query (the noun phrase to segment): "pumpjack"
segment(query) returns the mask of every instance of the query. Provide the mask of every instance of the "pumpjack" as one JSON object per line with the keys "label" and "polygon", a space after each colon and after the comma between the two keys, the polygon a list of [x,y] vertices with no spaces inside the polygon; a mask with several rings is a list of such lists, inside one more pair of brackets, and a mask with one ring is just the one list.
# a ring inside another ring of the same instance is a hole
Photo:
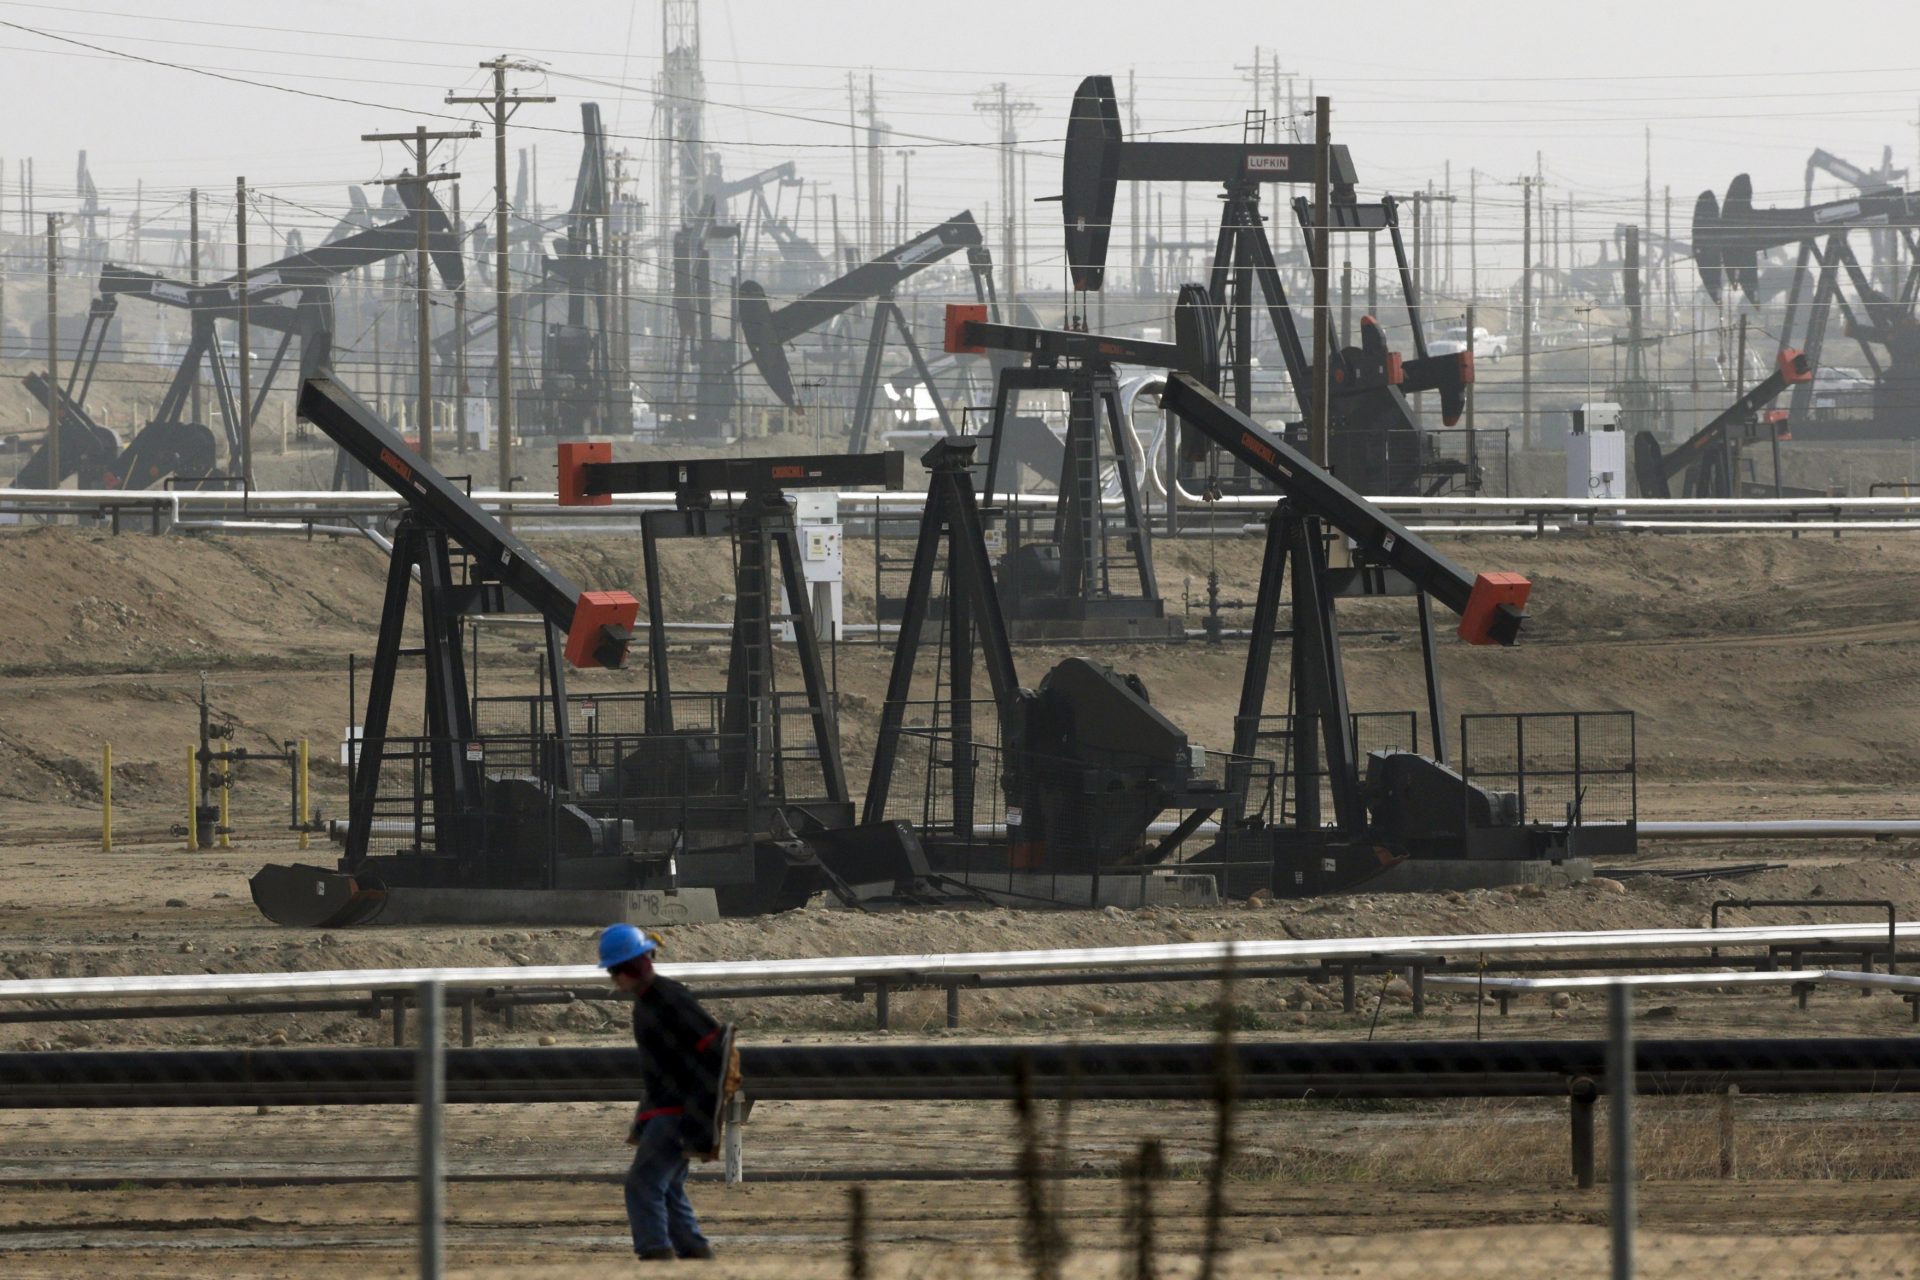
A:
{"label": "pumpjack", "polygon": [[1809,383],[1814,373],[1805,354],[1787,349],[1779,353],[1776,370],[1685,441],[1664,452],[1652,431],[1640,430],[1633,437],[1635,478],[1641,498],[1672,498],[1672,481],[1683,477],[1681,495],[1685,498],[1729,498],[1739,491],[1740,458],[1744,445],[1764,431],[1779,432],[1784,417],[1762,412],[1789,387]]}
{"label": "pumpjack", "polygon": [[[1175,313],[1176,342],[993,323],[984,306],[949,305],[945,346],[949,353],[1025,355],[1025,366],[1003,362],[997,373],[979,490],[988,508],[1001,493],[1018,497],[1023,464],[1058,484],[1051,536],[1026,541],[1017,507],[1009,507],[998,585],[1003,608],[1017,639],[1084,637],[1184,638],[1181,619],[1167,617],[1154,572],[1150,531],[1135,459],[1142,452],[1121,404],[1116,364],[1186,369],[1217,380],[1218,352],[1204,315],[1207,303],[1203,289],[1184,289]],[[1069,405],[1064,440],[1056,440],[1044,419],[1019,413],[1022,396],[1045,392],[1064,394]],[[1105,475],[1110,465],[1120,500],[1119,512],[1107,509]]]}
{"label": "pumpjack", "polygon": [[[566,668],[624,665],[639,605],[627,592],[581,590],[426,462],[401,436],[349,391],[323,376],[302,385],[298,412],[408,502],[395,532],[382,617],[359,741],[353,746],[347,843],[336,868],[268,865],[249,882],[256,904],[268,918],[289,925],[341,927],[374,918],[394,893],[644,886],[623,851],[621,827],[570,802],[575,764],[567,747]],[[544,623],[546,666],[555,714],[553,737],[523,740],[516,751],[490,759],[478,725],[463,650],[463,619],[503,613],[531,614]],[[389,723],[401,659],[408,651],[421,655],[425,674],[424,734],[411,739],[389,735]],[[414,813],[413,824],[393,819],[391,767],[416,780],[397,813]],[[413,844],[393,853],[374,853],[375,828],[403,830]],[[404,641],[416,578],[420,597],[420,647],[410,651]],[[464,581],[455,576],[456,555],[467,563]]]}
{"label": "pumpjack", "polygon": [[958,252],[966,252],[979,304],[997,313],[990,254],[970,211],[964,211],[776,310],[763,286],[754,280],[741,281],[737,291],[737,318],[750,356],[769,389],[789,408],[801,407],[785,347],[802,335],[816,331],[865,302],[874,304],[861,377],[849,424],[850,450],[857,453],[867,450],[889,332],[894,332],[908,353],[920,383],[927,388],[945,434],[957,434],[957,426],[895,296],[899,287],[916,274]]}
{"label": "pumpjack", "polygon": [[[1099,875],[1139,848],[1155,818],[1170,809],[1207,816],[1234,803],[1185,733],[1154,706],[1142,680],[1083,658],[1066,658],[1032,689],[1020,685],[972,479],[976,442],[964,438],[937,441],[921,460],[931,474],[864,803],[864,822],[878,824],[894,811],[916,811],[908,793],[917,775],[927,791],[919,807],[919,833],[934,873],[963,879],[977,891],[998,887],[1018,897],[1052,898],[1057,874],[1094,877],[1087,901],[1097,901]],[[947,666],[940,696],[929,702],[912,699],[916,662],[932,622]],[[982,726],[975,697],[976,665],[984,668],[992,698],[985,709],[994,723]],[[1004,839],[981,835],[1004,814]]]}
{"label": "pumpjack", "polygon": [[[627,821],[638,851],[673,851],[682,883],[714,887],[722,915],[748,915],[800,906],[814,891],[831,890],[851,902],[858,886],[876,886],[882,894],[935,892],[919,842],[903,823],[858,823],[839,746],[838,721],[802,561],[802,537],[787,496],[791,490],[875,485],[898,491],[904,484],[904,456],[898,453],[614,463],[608,444],[561,445],[560,492],[564,505],[605,504],[616,494],[674,492],[675,508],[642,514],[649,676],[642,722],[608,748],[626,773],[600,787],[598,807]],[[716,693],[675,688],[659,562],[663,540],[727,539],[735,549],[735,605],[725,689]],[[783,628],[790,631],[801,681],[796,691],[778,688],[775,639]],[[716,495],[738,494],[738,505],[716,506]]]}
{"label": "pumpjack", "polygon": [[[1232,893],[1264,885],[1279,894],[1313,894],[1350,888],[1409,858],[1520,861],[1631,851],[1634,823],[1594,821],[1580,809],[1584,793],[1576,787],[1565,822],[1529,820],[1523,794],[1496,790],[1449,764],[1433,617],[1435,602],[1459,616],[1458,635],[1469,644],[1511,646],[1519,639],[1531,586],[1521,574],[1470,572],[1189,374],[1171,373],[1162,403],[1202,439],[1230,453],[1279,491],[1268,531],[1233,742],[1235,765],[1228,771],[1229,789],[1248,793],[1263,743],[1277,741],[1284,747],[1292,814],[1251,804],[1233,821],[1223,822],[1214,848],[1197,861],[1218,866]],[[1343,596],[1412,595],[1417,602],[1434,754],[1408,747],[1359,753],[1336,620],[1336,601]],[[1287,715],[1277,733],[1268,731],[1267,686],[1284,591],[1290,595],[1292,648]],[[1580,736],[1574,728],[1572,773],[1580,774]],[[1331,797],[1331,822],[1323,821],[1322,782]]]}
{"label": "pumpjack", "polygon": [[[189,419],[194,384],[207,373],[224,424],[227,456],[235,468],[241,451],[238,389],[216,334],[220,321],[238,323],[241,313],[238,277],[198,285],[109,263],[103,265],[76,358],[64,386],[56,389],[38,372],[28,375],[25,385],[44,405],[56,394],[60,402],[62,477],[48,476],[45,445],[22,467],[13,487],[45,487],[76,473],[83,488],[145,488],[171,475],[191,484],[211,480],[218,465],[218,444],[210,429]],[[415,250],[417,209],[426,208],[432,262],[446,284],[457,289],[463,280],[463,266],[450,223],[430,193],[419,185],[398,184],[409,215],[249,270],[246,284],[249,323],[281,335],[261,375],[254,379],[252,413],[256,418],[297,340],[300,378],[315,378],[330,366],[334,333],[333,284],[345,273]],[[189,313],[189,344],[152,419],[122,450],[112,432],[98,425],[84,409],[108,333],[121,301],[132,297]]]}
{"label": "pumpjack", "polygon": [[[1373,203],[1357,199],[1355,169],[1346,146],[1330,147],[1329,235],[1388,235],[1393,247],[1415,353],[1405,360],[1389,350],[1375,318],[1363,318],[1358,342],[1330,327],[1330,350],[1311,354],[1284,286],[1259,200],[1266,184],[1312,182],[1313,146],[1293,143],[1200,143],[1126,140],[1111,76],[1087,76],[1077,91],[1066,135],[1062,203],[1066,252],[1075,290],[1100,291],[1118,185],[1122,181],[1219,184],[1223,209],[1207,292],[1233,402],[1244,412],[1253,412],[1254,314],[1266,312],[1303,421],[1310,414],[1311,366],[1321,358],[1335,363],[1330,463],[1338,474],[1364,492],[1403,495],[1435,490],[1461,479],[1469,489],[1480,483],[1469,464],[1439,458],[1403,396],[1420,391],[1440,392],[1443,422],[1452,427],[1464,410],[1465,386],[1472,379],[1472,352],[1429,355],[1420,314],[1420,304],[1392,196]],[[1303,197],[1293,202],[1302,231],[1313,231],[1311,203]],[[1235,475],[1213,481],[1248,490],[1248,475],[1236,465]]]}
{"label": "pumpjack", "polygon": [[[1212,872],[1228,893],[1315,894],[1349,889],[1408,859],[1512,863],[1631,849],[1633,824],[1594,820],[1575,803],[1561,821],[1529,819],[1523,798],[1448,762],[1431,607],[1436,602],[1460,615],[1459,635],[1472,644],[1512,645],[1520,635],[1531,585],[1518,574],[1468,572],[1187,373],[1170,372],[1163,402],[1205,442],[1228,451],[1279,491],[1269,530],[1247,669],[1230,752],[1205,750],[1153,704],[1140,679],[1076,657],[1060,664],[1033,689],[1020,686],[971,481],[974,441],[940,441],[923,459],[931,478],[865,802],[868,823],[913,805],[901,792],[923,785],[921,835],[934,872],[964,876],[974,887],[1049,896],[1062,875],[1100,877],[1172,870]],[[1389,594],[1418,599],[1434,741],[1432,756],[1408,747],[1359,753],[1334,613],[1338,597]],[[1292,606],[1291,713],[1276,734],[1265,708],[1274,640],[1289,587]],[[934,699],[914,699],[915,666],[930,621],[939,627],[946,668]],[[984,709],[974,695],[976,665],[984,667],[991,696]],[[943,568],[949,586],[943,609],[934,607]],[[1332,822],[1323,819],[1322,785],[1333,795]],[[1208,838],[1205,852],[1186,857],[1185,842]],[[1280,767],[1266,753],[1277,740],[1286,752]]]}
{"label": "pumpjack", "polygon": [[604,130],[598,103],[581,103],[583,147],[564,233],[554,240],[554,255],[544,258],[543,274],[557,285],[565,300],[565,320],[545,326],[541,370],[545,430],[556,436],[580,436],[607,432],[615,409],[609,322],[612,304],[606,238],[612,206]]}
{"label": "pumpjack", "polygon": [[[569,693],[568,669],[623,667],[639,618],[639,603],[627,592],[581,590],[430,466],[364,404],[325,378],[304,385],[300,411],[408,501],[396,533],[379,638],[352,770],[344,849],[336,867],[269,866],[251,881],[255,900],[267,917],[286,924],[337,926],[369,921],[405,897],[411,918],[458,919],[458,902],[505,891],[512,905],[547,890],[640,890],[710,893],[723,914],[751,914],[799,905],[813,892],[875,883],[912,886],[920,870],[910,830],[857,827],[839,761],[837,731],[805,591],[797,590],[799,550],[780,484],[900,483],[899,458],[759,459],[624,464],[603,459],[604,446],[575,446],[562,453],[562,490],[569,500],[591,502],[634,487],[677,489],[677,510],[649,515],[647,547],[649,688],[643,696]],[[739,603],[726,691],[681,694],[668,682],[657,548],[659,538],[732,533],[740,545]],[[463,649],[465,627],[476,616],[532,614],[545,636],[542,690],[536,697],[476,696]],[[411,651],[425,666],[424,733],[414,738],[389,732],[400,660]],[[775,685],[773,627],[792,617],[804,679],[797,710]],[[420,646],[403,648],[415,581],[420,597]],[[782,735],[782,710],[809,726],[810,750]],[[750,495],[738,511],[714,511],[711,496],[733,488]],[[772,603],[782,585],[790,603],[784,616]]]}
{"label": "pumpjack", "polygon": [[1828,420],[1815,412],[1813,380],[1795,382],[1788,407],[1788,426],[1795,439],[1910,439],[1920,418],[1920,321],[1914,310],[1920,293],[1920,266],[1910,264],[1888,293],[1877,288],[1848,244],[1854,230],[1895,235],[1920,259],[1920,197],[1883,183],[1855,197],[1792,209],[1755,209],[1751,177],[1743,172],[1732,181],[1722,201],[1704,190],[1696,202],[1693,228],[1696,262],[1704,287],[1717,303],[1730,283],[1751,301],[1758,301],[1758,256],[1778,247],[1798,247],[1780,331],[1780,355],[1801,350],[1815,369],[1831,362],[1823,354],[1830,313],[1837,307],[1875,380],[1868,415]]}

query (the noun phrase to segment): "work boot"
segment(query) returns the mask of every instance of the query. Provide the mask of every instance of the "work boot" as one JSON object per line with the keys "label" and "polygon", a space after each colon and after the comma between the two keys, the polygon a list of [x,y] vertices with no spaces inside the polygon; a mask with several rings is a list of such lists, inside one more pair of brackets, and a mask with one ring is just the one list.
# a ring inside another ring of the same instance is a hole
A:
{"label": "work boot", "polygon": [[673,1261],[678,1259],[674,1250],[670,1248],[656,1248],[637,1252],[636,1257],[642,1261]]}
{"label": "work boot", "polygon": [[682,1260],[713,1260],[715,1256],[711,1244],[703,1243],[686,1252],[679,1255]]}

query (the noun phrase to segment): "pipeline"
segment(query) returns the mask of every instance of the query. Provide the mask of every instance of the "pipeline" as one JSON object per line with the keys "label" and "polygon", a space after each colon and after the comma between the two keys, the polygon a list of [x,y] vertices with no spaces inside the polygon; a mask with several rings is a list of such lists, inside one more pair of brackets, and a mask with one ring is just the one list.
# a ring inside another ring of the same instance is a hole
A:
{"label": "pipeline", "polygon": [[[758,1100],[1004,1100],[1014,1095],[1016,1067],[1023,1059],[1034,1097],[1205,1100],[1216,1090],[1219,1046],[1206,1041],[1163,1044],[804,1045],[750,1046],[742,1050],[743,1068]],[[72,1051],[0,1054],[0,1108],[175,1107],[282,1105],[401,1105],[415,1102],[418,1055],[409,1049]],[[1239,1095],[1248,1098],[1405,1098],[1565,1096],[1573,1079],[1604,1079],[1605,1040],[1241,1043],[1231,1048]],[[1920,1037],[1656,1040],[1637,1044],[1638,1090],[1650,1093],[1720,1092],[1735,1084],[1748,1093],[1864,1093],[1920,1091]],[[635,1086],[633,1051],[629,1048],[463,1049],[445,1052],[446,1102],[466,1104],[631,1100]]]}
{"label": "pipeline", "polygon": [[1920,820],[1888,819],[1843,820],[1797,819],[1788,820],[1673,821],[1639,822],[1635,829],[1641,838],[1669,840],[1781,839],[1848,839],[1898,837],[1920,837]]}

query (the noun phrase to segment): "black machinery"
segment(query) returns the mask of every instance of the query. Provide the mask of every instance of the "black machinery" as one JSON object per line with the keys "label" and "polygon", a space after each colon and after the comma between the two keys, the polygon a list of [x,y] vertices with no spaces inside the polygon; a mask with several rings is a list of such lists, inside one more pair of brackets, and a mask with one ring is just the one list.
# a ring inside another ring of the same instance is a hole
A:
{"label": "black machinery", "polygon": [[[241,448],[237,381],[216,334],[219,321],[240,322],[241,312],[238,277],[198,285],[108,263],[102,269],[77,356],[60,395],[62,477],[48,476],[44,445],[21,470],[13,487],[47,487],[76,472],[82,488],[145,488],[173,475],[194,484],[215,474],[218,450],[214,434],[203,424],[189,421],[195,385],[207,373],[224,425],[230,468],[237,471]],[[409,215],[248,270],[246,315],[251,326],[281,334],[262,374],[253,380],[251,416],[256,418],[297,339],[300,378],[312,378],[330,366],[334,332],[333,283],[345,273],[413,251],[417,243],[416,216],[424,201],[433,263],[446,284],[457,289],[464,279],[463,266],[450,223],[430,193],[419,184],[398,184]],[[121,450],[112,432],[95,423],[84,408],[110,326],[122,298],[136,298],[189,312],[190,332],[187,348],[150,422]],[[37,371],[26,378],[27,388],[45,405],[54,391]]]}
{"label": "black machinery", "polygon": [[[1025,366],[1003,362],[996,374],[993,404],[984,439],[988,450],[978,485],[982,503],[990,509],[1002,493],[1008,495],[1007,536],[998,582],[1002,606],[1017,639],[1081,637],[1183,638],[1183,622],[1167,617],[1152,563],[1151,538],[1135,459],[1141,450],[1121,406],[1116,363],[1185,370],[1217,380],[1218,358],[1203,289],[1183,288],[1175,314],[1176,342],[992,323],[984,306],[949,305],[945,346],[949,353],[1012,353],[1028,357]],[[1058,483],[1050,538],[1026,540],[1017,504],[1023,465]],[[1023,395],[1063,393],[1068,405],[1064,440],[1057,440],[1043,418],[1019,412]],[[1106,507],[1109,467],[1121,506],[1116,513]]]}
{"label": "black machinery", "polygon": [[[1281,498],[1271,515],[1234,738],[1230,788],[1247,792],[1250,763],[1269,741],[1281,745],[1291,809],[1262,812],[1250,796],[1242,820],[1225,824],[1209,860],[1219,863],[1230,893],[1269,883],[1276,894],[1311,894],[1348,888],[1405,858],[1523,860],[1631,850],[1633,821],[1582,810],[1590,786],[1631,781],[1630,729],[1626,761],[1595,762],[1602,744],[1592,742],[1582,782],[1581,713],[1571,713],[1571,746],[1556,742],[1545,753],[1554,763],[1542,766],[1525,744],[1523,724],[1515,720],[1512,770],[1476,768],[1477,748],[1463,738],[1461,767],[1450,766],[1431,608],[1436,601],[1461,617],[1457,633],[1470,644],[1513,645],[1521,630],[1530,583],[1513,573],[1472,574],[1190,375],[1170,374],[1162,402],[1203,440],[1228,452],[1279,490]],[[1335,611],[1337,597],[1411,594],[1417,600],[1434,754],[1421,754],[1415,744],[1360,754],[1357,718],[1350,707]],[[1273,732],[1265,708],[1272,649],[1289,574],[1292,642],[1289,711]],[[1536,779],[1572,784],[1567,811],[1552,821],[1531,821],[1526,813],[1529,760]],[[1517,783],[1517,792],[1495,790],[1474,778],[1495,771]],[[1332,823],[1322,821],[1322,785],[1331,801]]]}
{"label": "black machinery", "polygon": [[[1075,290],[1100,291],[1119,181],[1219,184],[1223,190],[1221,218],[1207,293],[1233,401],[1244,413],[1254,410],[1254,312],[1264,305],[1302,419],[1310,417],[1311,356],[1288,298],[1259,204],[1263,184],[1312,182],[1314,147],[1290,143],[1204,143],[1125,140],[1111,76],[1089,76],[1079,85],[1066,135],[1062,203],[1066,252]],[[1370,204],[1357,199],[1355,173],[1347,147],[1330,146],[1330,234],[1390,235],[1416,355],[1406,361],[1390,353],[1373,317],[1363,318],[1358,342],[1348,348],[1334,325],[1329,356],[1333,361],[1330,460],[1334,471],[1364,493],[1399,494],[1434,492],[1456,482],[1472,490],[1479,485],[1477,461],[1441,458],[1403,396],[1420,391],[1440,392],[1443,421],[1451,427],[1464,410],[1466,384],[1472,378],[1472,352],[1428,355],[1416,289],[1391,196]],[[1302,197],[1293,204],[1302,230],[1313,231],[1311,202]],[[1234,487],[1247,488],[1244,473]]]}
{"label": "black machinery", "polygon": [[[496,919],[539,890],[709,890],[723,914],[750,914],[799,905],[813,892],[870,883],[913,888],[921,869],[911,831],[898,824],[857,827],[839,761],[837,735],[806,592],[800,589],[794,526],[778,484],[900,482],[899,458],[773,459],[621,464],[596,459],[594,445],[563,453],[562,490],[576,501],[638,485],[681,492],[679,508],[648,516],[649,644],[654,685],[642,695],[568,694],[567,668],[623,666],[640,606],[626,591],[581,591],[425,462],[362,402],[324,378],[304,385],[300,411],[409,503],[397,530],[380,633],[352,774],[345,848],[336,868],[270,865],[252,879],[254,897],[264,914],[281,923],[332,926],[369,920],[396,894],[434,903],[434,919]],[[656,539],[728,531],[738,536],[742,559],[729,685],[724,693],[677,695],[668,682]],[[533,614],[546,638],[542,692],[536,697],[475,695],[462,641],[475,618]],[[800,714],[812,730],[808,747],[782,743],[772,629],[791,618],[805,675]],[[394,735],[389,726],[400,659],[414,653],[425,666],[424,730],[417,738]],[[715,512],[704,495],[737,486],[753,496],[741,512]],[[420,585],[421,644],[403,648],[414,581]],[[790,600],[784,616],[772,602],[783,585]]]}
{"label": "black machinery", "polygon": [[543,259],[543,276],[565,296],[565,319],[544,326],[541,366],[541,398],[546,412],[535,419],[550,435],[578,436],[630,429],[631,398],[622,410],[613,383],[614,361],[611,340],[613,302],[608,240],[612,202],[604,130],[598,103],[581,103],[583,147],[564,233],[554,240],[554,254]]}
{"label": "black machinery", "polygon": [[[1215,873],[1227,892],[1301,895],[1344,890],[1406,859],[1494,862],[1548,860],[1631,848],[1633,825],[1589,797],[1598,787],[1631,788],[1632,761],[1604,760],[1603,723],[1572,712],[1556,718],[1554,730],[1572,729],[1571,767],[1561,767],[1562,745],[1526,747],[1519,717],[1462,717],[1462,763],[1448,764],[1431,602],[1460,613],[1459,635],[1473,644],[1513,644],[1530,587],[1518,574],[1470,574],[1187,374],[1171,373],[1165,403],[1199,438],[1232,454],[1283,493],[1271,520],[1247,669],[1231,752],[1204,751],[1151,702],[1141,681],[1080,658],[1061,663],[1032,690],[1020,687],[971,482],[973,442],[939,442],[924,459],[931,477],[866,799],[866,822],[919,806],[921,836],[934,872],[962,876],[976,889],[1097,901],[1099,878],[1173,869]],[[1419,603],[1434,750],[1423,755],[1415,743],[1364,752],[1358,747],[1360,717],[1350,709],[1334,608],[1339,595],[1412,595]],[[1288,716],[1265,714],[1268,669],[1289,585],[1293,649]],[[931,621],[947,666],[932,698],[914,698],[915,664]],[[1511,771],[1492,763],[1484,742],[1511,733],[1522,741]],[[1542,822],[1527,812],[1545,804],[1543,787],[1568,796],[1568,810]],[[1212,821],[1207,851],[1188,857],[1177,852]],[[984,706],[974,698],[975,665],[984,666],[992,696]],[[1092,876],[1094,888],[1061,889],[1060,876]],[[943,563],[949,584],[943,610],[935,597]],[[1323,817],[1322,788],[1331,794],[1331,822]],[[1513,791],[1481,780],[1495,774],[1513,784]]]}
{"label": "black machinery", "polygon": [[[580,590],[428,464],[362,401],[324,376],[303,383],[298,412],[409,503],[395,532],[385,600],[361,732],[353,757],[346,847],[335,869],[300,865],[264,867],[250,882],[256,906],[279,924],[332,926],[356,923],[378,914],[390,891],[516,890],[575,887],[646,887],[646,869],[624,855],[621,827],[567,802],[574,780],[565,715],[556,716],[553,738],[525,741],[506,759],[493,755],[478,730],[463,651],[463,620],[478,615],[533,614],[544,623],[547,672],[556,706],[565,707],[565,668],[622,666],[639,606],[629,593]],[[414,739],[389,734],[389,722],[401,658],[420,655],[425,671],[424,732]],[[388,769],[400,770],[410,785],[399,815],[414,811],[411,825],[381,807],[393,785]],[[376,826],[411,837],[412,846],[388,855],[371,852]],[[417,579],[420,599],[420,646],[405,645],[410,598]],[[455,580],[455,554],[465,559],[465,580]]]}
{"label": "black machinery", "polygon": [[[1816,370],[1834,363],[1823,354],[1830,313],[1838,308],[1872,375],[1873,387],[1864,413],[1816,413],[1816,379],[1795,383],[1788,409],[1788,425],[1795,439],[1911,439],[1920,420],[1920,321],[1914,310],[1920,290],[1920,197],[1881,182],[1856,197],[1793,209],[1755,209],[1751,177],[1743,172],[1732,181],[1723,200],[1704,190],[1696,202],[1693,229],[1696,262],[1703,284],[1717,303],[1730,282],[1751,301],[1758,301],[1760,255],[1777,247],[1798,246],[1780,331],[1780,352],[1802,351]],[[1878,289],[1848,243],[1855,230],[1882,236],[1897,235],[1914,260],[1886,292]]]}
{"label": "black machinery", "polygon": [[946,435],[957,434],[956,425],[895,295],[901,285],[917,273],[963,249],[967,254],[977,297],[983,306],[996,307],[990,254],[970,211],[964,211],[776,310],[761,283],[742,280],[737,291],[737,317],[748,351],[770,390],[789,408],[800,407],[785,346],[804,334],[822,328],[860,304],[871,301],[874,306],[861,377],[849,425],[850,451],[860,453],[868,447],[872,416],[882,379],[882,364],[890,330],[896,332],[922,384],[926,386]]}
{"label": "black machinery", "polygon": [[1672,498],[1672,481],[1683,476],[1681,498],[1732,498],[1739,490],[1740,457],[1744,446],[1763,433],[1774,434],[1784,429],[1773,412],[1762,413],[1787,387],[1810,383],[1814,372],[1805,354],[1787,349],[1779,353],[1776,370],[1685,441],[1663,452],[1656,435],[1645,429],[1633,434],[1635,480],[1641,498]]}
{"label": "black machinery", "polygon": [[[1060,662],[1034,689],[1020,687],[972,482],[973,441],[938,441],[922,460],[931,474],[864,805],[865,823],[883,822],[897,791],[908,792],[916,777],[926,789],[917,824],[934,872],[963,877],[971,887],[1046,898],[1050,875],[1099,875],[1139,848],[1153,820],[1168,810],[1189,810],[1203,818],[1233,802],[1217,779],[1209,779],[1185,733],[1154,708],[1141,681],[1079,657]],[[929,620],[934,623],[948,667],[942,692],[932,700],[913,700],[915,665]],[[975,663],[985,667],[992,700],[982,709],[974,699]],[[979,732],[982,711],[995,722],[997,742]],[[943,610],[937,598],[943,564],[948,586]],[[1004,816],[1005,839],[989,834]],[[1014,881],[1022,873],[1042,877],[1035,883]],[[903,794],[901,810],[914,808]]]}
{"label": "black machinery", "polygon": [[[812,892],[829,888],[851,899],[854,886],[880,885],[885,893],[929,889],[928,870],[912,831],[902,823],[857,823],[840,751],[837,717],[823,659],[822,637],[803,570],[802,535],[786,496],[790,489],[904,485],[904,457],[900,453],[614,462],[608,444],[561,445],[560,490],[563,504],[605,504],[616,493],[674,492],[675,509],[648,511],[642,517],[650,678],[638,724],[616,734],[607,755],[625,761],[626,779],[601,786],[598,807],[626,819],[640,848],[673,848],[679,859],[681,884],[714,886],[723,915],[755,914],[802,905]],[[663,601],[660,544],[664,540],[729,538],[735,549],[735,606],[724,692],[675,689]],[[791,692],[778,688],[776,636],[789,627],[801,681]],[[605,735],[610,703],[602,696],[596,733]],[[737,506],[715,507],[715,494],[740,494]]]}
{"label": "black machinery", "polygon": [[[830,889],[851,901],[854,886],[909,893],[931,888],[919,843],[902,823],[857,823],[839,747],[839,727],[821,643],[836,638],[823,632],[804,573],[803,536],[786,496],[789,489],[842,489],[859,486],[903,487],[907,461],[898,453],[614,463],[609,444],[561,446],[561,501],[567,505],[600,505],[618,493],[674,493],[674,509],[645,511],[640,522],[647,587],[647,684],[637,730],[610,750],[645,787],[603,785],[596,806],[629,822],[641,847],[669,846],[679,853],[682,884],[713,887],[723,915],[751,915],[802,906],[812,891]],[[724,692],[688,691],[674,687],[660,572],[660,543],[677,539],[731,539],[733,547],[733,624]],[[790,630],[800,683],[792,692],[780,689],[776,638]],[[740,495],[736,506],[716,507],[716,495]]]}

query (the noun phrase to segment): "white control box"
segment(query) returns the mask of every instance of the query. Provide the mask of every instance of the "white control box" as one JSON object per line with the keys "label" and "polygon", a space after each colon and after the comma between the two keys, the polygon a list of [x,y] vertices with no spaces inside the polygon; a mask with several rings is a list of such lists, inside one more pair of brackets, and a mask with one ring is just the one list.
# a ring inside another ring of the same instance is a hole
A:
{"label": "white control box", "polygon": [[[792,496],[799,544],[802,576],[810,589],[810,602],[818,637],[824,642],[842,634],[843,624],[843,527],[838,521],[836,496],[829,494],[801,492]],[[781,638],[789,642],[794,638],[791,624],[781,624]]]}
{"label": "white control box", "polygon": [[1610,402],[1582,404],[1573,411],[1573,428],[1567,440],[1567,496],[1576,499],[1622,499],[1627,497],[1626,434],[1620,428],[1621,405]]}

